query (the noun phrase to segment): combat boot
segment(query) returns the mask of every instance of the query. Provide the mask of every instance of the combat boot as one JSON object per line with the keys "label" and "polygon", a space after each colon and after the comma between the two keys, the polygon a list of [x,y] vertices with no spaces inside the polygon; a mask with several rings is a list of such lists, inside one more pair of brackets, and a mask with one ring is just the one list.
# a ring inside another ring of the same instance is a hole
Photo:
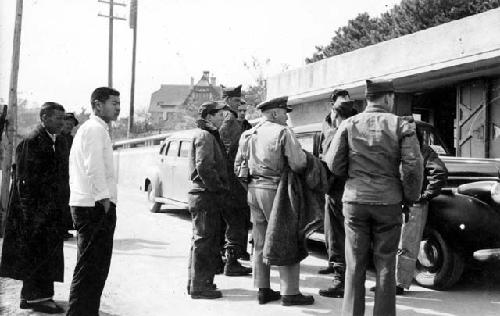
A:
{"label": "combat boot", "polygon": [[227,261],[225,266],[224,269],[224,274],[227,276],[243,276],[248,275],[252,273],[252,269],[241,265],[241,263],[237,260],[238,256],[237,257],[237,252],[232,249],[227,249],[226,254]]}
{"label": "combat boot", "polygon": [[332,286],[326,289],[323,289],[319,290],[319,294],[322,296],[334,298],[343,298],[344,296],[345,284],[345,274],[342,268],[340,268],[334,267],[335,272],[334,273]]}

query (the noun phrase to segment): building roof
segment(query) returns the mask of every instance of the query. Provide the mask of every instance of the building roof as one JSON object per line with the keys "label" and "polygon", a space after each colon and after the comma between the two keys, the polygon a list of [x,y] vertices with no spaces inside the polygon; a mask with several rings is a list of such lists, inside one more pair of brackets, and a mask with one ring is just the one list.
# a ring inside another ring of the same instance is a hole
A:
{"label": "building roof", "polygon": [[173,107],[177,106],[182,105],[191,92],[192,87],[191,85],[169,84],[162,84],[159,90],[153,92],[152,96],[150,101],[149,112],[162,112],[165,107]]}

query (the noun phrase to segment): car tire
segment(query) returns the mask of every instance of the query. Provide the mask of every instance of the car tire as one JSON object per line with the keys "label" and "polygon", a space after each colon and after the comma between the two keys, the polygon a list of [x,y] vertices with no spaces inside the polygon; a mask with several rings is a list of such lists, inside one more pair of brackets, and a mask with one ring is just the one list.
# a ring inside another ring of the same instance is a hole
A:
{"label": "car tire", "polygon": [[451,287],[461,278],[464,268],[464,259],[462,254],[451,247],[441,235],[438,231],[432,228],[426,228],[420,247],[416,268],[415,281],[421,286],[437,290],[443,290]]}
{"label": "car tire", "polygon": [[158,213],[161,209],[162,203],[160,202],[155,201],[155,197],[159,197],[160,187],[159,183],[156,181],[154,181],[149,183],[147,190],[147,196],[149,201],[153,203],[153,204],[150,210],[153,213]]}

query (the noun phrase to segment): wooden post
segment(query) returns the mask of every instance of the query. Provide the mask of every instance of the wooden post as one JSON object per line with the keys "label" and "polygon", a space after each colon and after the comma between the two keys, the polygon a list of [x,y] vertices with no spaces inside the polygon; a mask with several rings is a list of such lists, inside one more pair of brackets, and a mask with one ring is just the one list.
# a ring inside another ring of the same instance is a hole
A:
{"label": "wooden post", "polygon": [[3,236],[7,208],[9,196],[10,183],[12,159],[14,149],[17,126],[17,88],[19,67],[20,51],[21,34],[23,7],[23,0],[17,0],[13,45],[13,50],[11,70],[9,94],[9,104],[7,118],[7,125],[6,134],[7,144],[2,163],[2,178],[0,195],[2,214],[2,220],[0,232],[1,236]]}
{"label": "wooden post", "polygon": [[132,132],[133,134],[134,118],[135,80],[136,56],[137,29],[137,14],[138,0],[131,0],[130,7],[130,16],[129,20],[130,22],[130,26],[133,30],[133,45],[132,58],[131,81],[130,100],[129,117],[127,133],[127,137],[130,138]]}

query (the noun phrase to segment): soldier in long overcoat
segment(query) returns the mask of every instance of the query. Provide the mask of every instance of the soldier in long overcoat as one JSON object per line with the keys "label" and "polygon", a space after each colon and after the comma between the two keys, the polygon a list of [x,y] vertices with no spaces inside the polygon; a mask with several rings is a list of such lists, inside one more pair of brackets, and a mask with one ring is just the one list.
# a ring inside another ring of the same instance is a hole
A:
{"label": "soldier in long overcoat", "polygon": [[64,269],[63,246],[63,238],[64,228],[62,219],[63,199],[61,190],[64,186],[65,181],[63,165],[66,165],[67,142],[58,135],[62,126],[64,115],[64,108],[60,104],[53,102],[43,103],[40,113],[42,123],[27,137],[19,143],[16,149],[15,168],[10,194],[0,268],[0,276],[23,281],[20,308],[33,310],[48,313],[60,313],[64,310],[53,302],[52,298],[54,294],[54,281],[63,282]]}
{"label": "soldier in long overcoat", "polygon": [[225,243],[227,261],[224,268],[224,274],[227,276],[242,276],[250,274],[252,269],[241,265],[237,258],[248,257],[246,249],[248,242],[248,233],[250,218],[250,210],[247,201],[247,193],[233,173],[233,167],[238,148],[240,137],[244,130],[238,118],[238,107],[242,104],[241,93],[241,85],[235,88],[223,88],[223,96],[228,107],[224,114],[224,120],[219,130],[220,136],[226,151],[228,162],[228,170],[230,185],[230,191],[225,199],[225,207],[223,208],[222,217],[226,226],[225,233],[226,245]]}

